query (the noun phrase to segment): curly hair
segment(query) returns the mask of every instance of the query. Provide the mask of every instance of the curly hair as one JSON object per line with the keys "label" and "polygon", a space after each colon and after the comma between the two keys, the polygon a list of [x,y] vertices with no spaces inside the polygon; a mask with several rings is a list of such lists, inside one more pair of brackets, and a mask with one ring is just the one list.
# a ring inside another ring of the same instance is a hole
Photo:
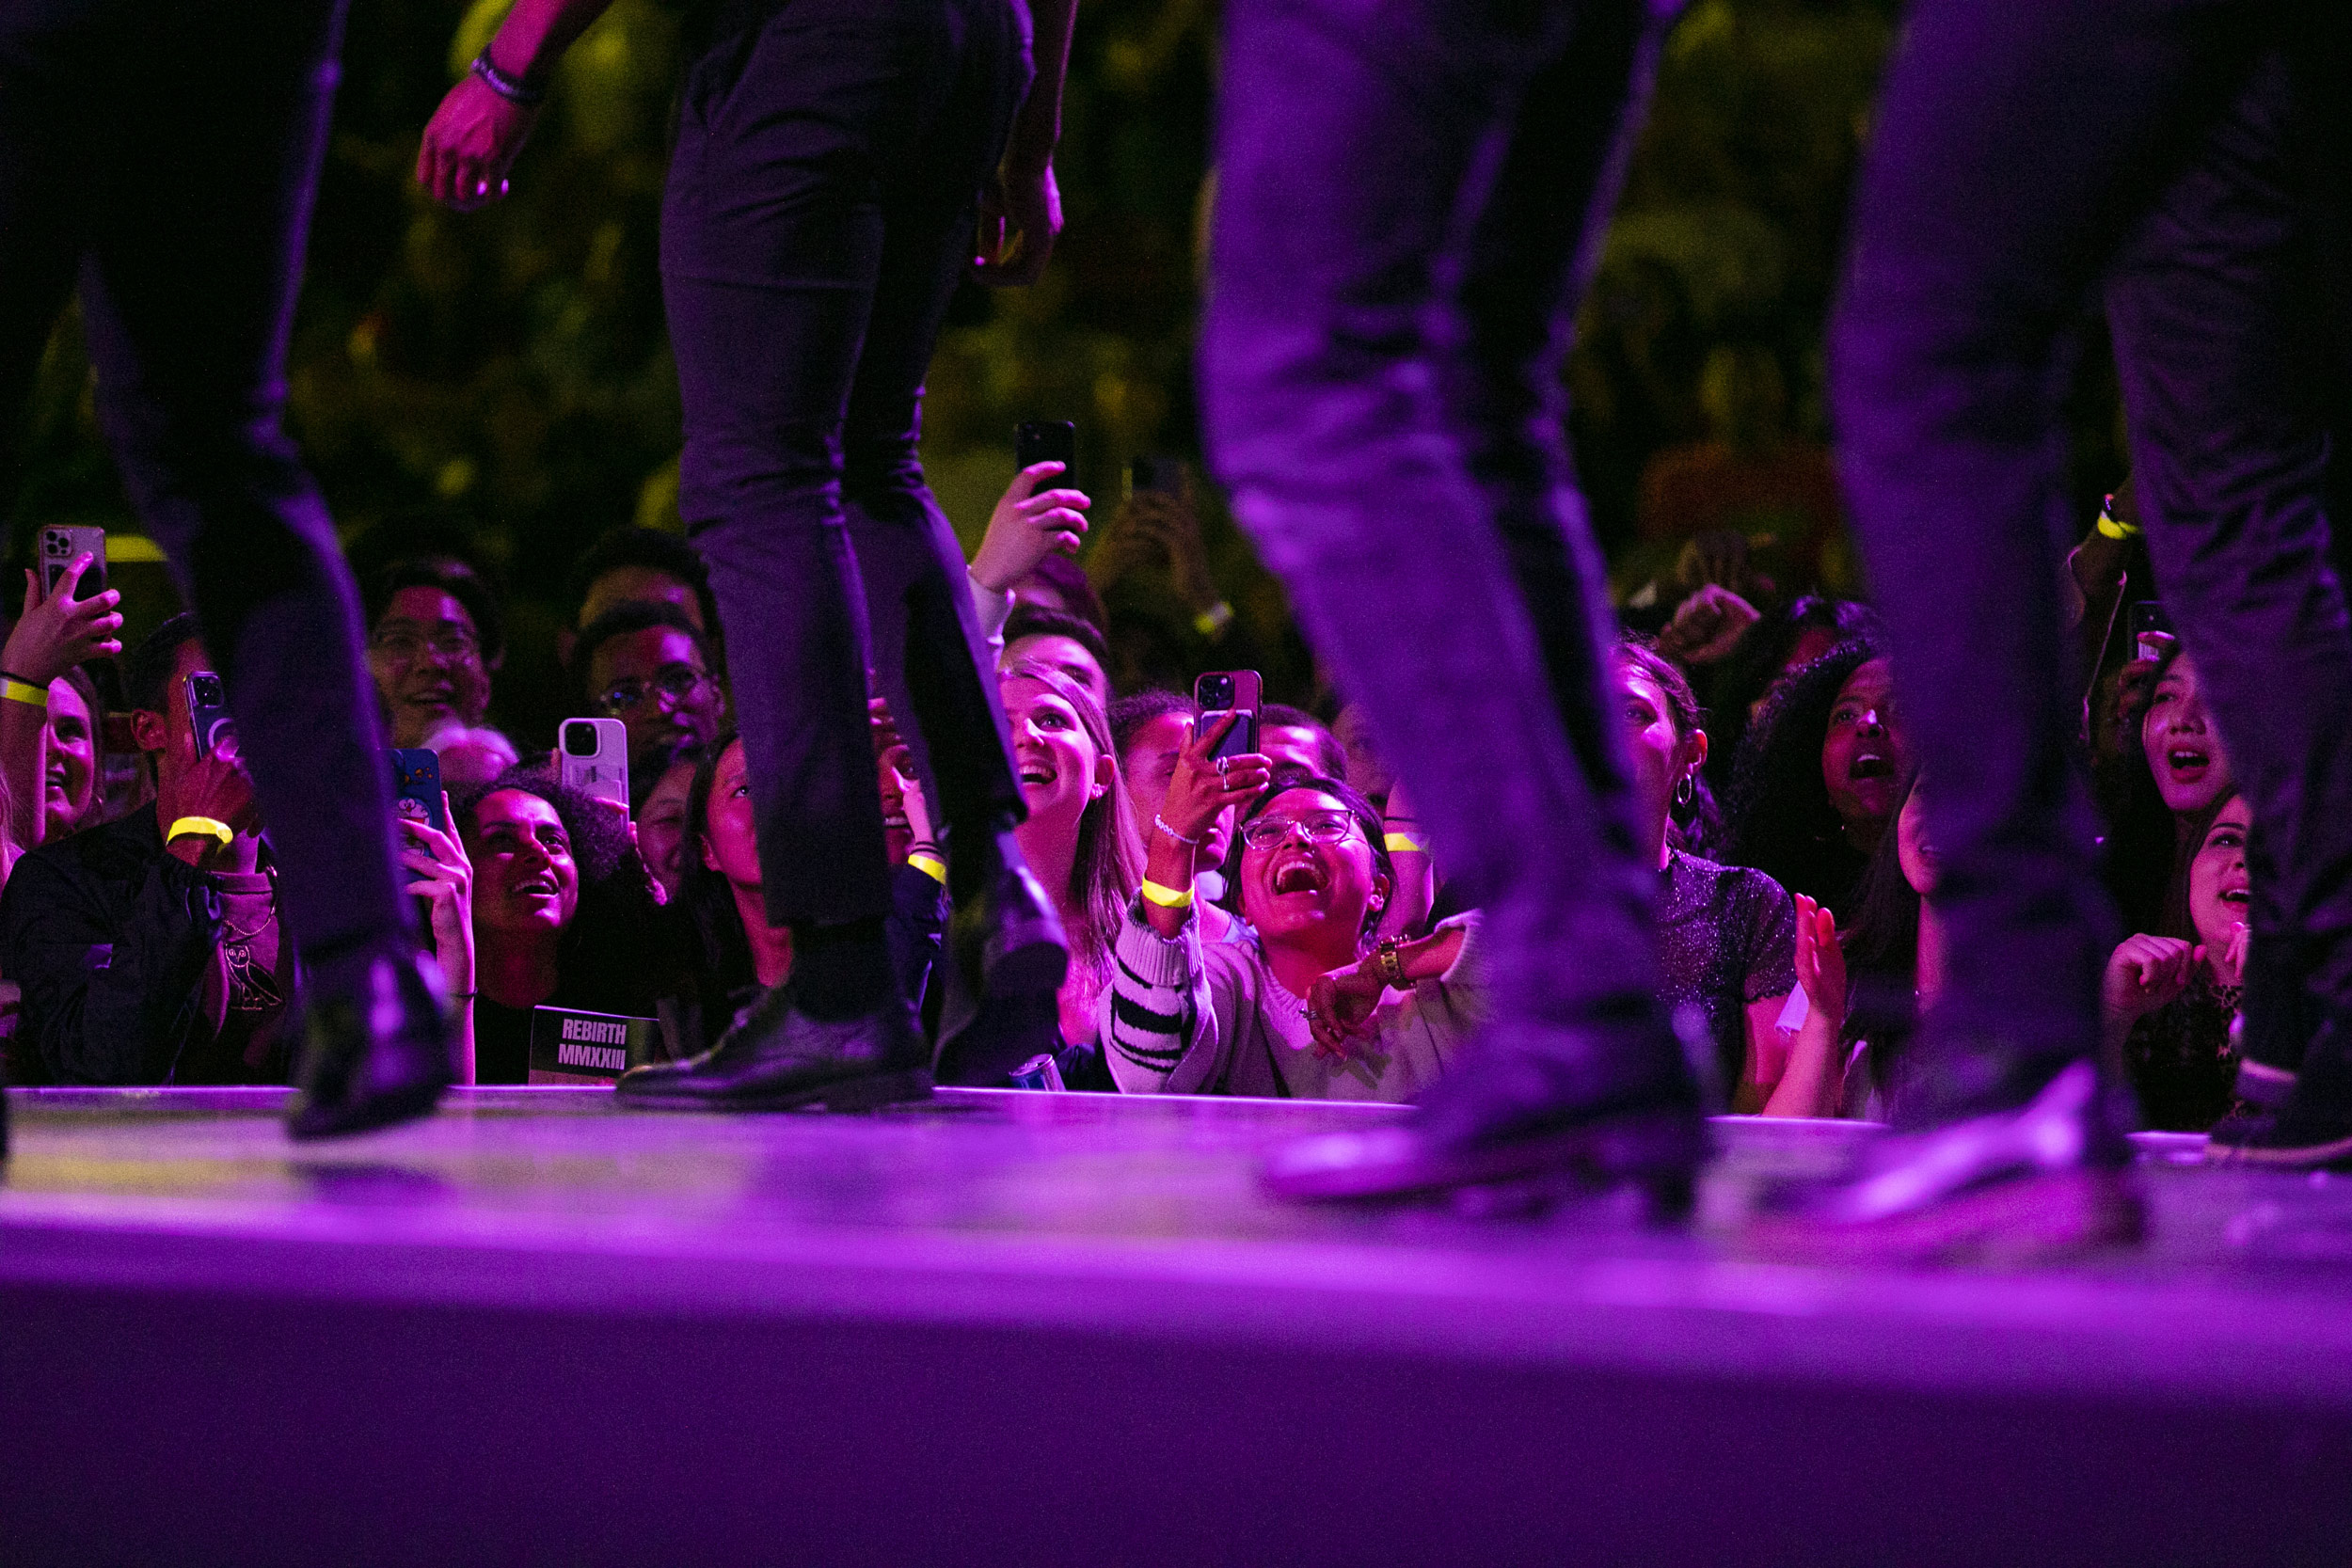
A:
{"label": "curly hair", "polygon": [[[654,895],[652,879],[637,851],[625,816],[563,783],[551,759],[511,768],[486,784],[464,791],[452,801],[457,829],[468,839],[478,834],[480,805],[492,795],[514,790],[538,797],[554,808],[568,838],[580,885],[578,910],[563,937],[558,964],[568,981],[578,977],[583,1006],[603,993],[664,995],[675,989],[682,967],[677,942]],[[628,1011],[628,1004],[610,1002],[604,1010]]]}
{"label": "curly hair", "polygon": [[1837,694],[1857,669],[1884,654],[1875,640],[1851,639],[1789,674],[1773,692],[1748,733],[1735,768],[1728,817],[1727,863],[1763,870],[1793,894],[1802,892],[1841,911],[1848,906],[1867,858],[1849,845],[1822,776],[1821,754]]}

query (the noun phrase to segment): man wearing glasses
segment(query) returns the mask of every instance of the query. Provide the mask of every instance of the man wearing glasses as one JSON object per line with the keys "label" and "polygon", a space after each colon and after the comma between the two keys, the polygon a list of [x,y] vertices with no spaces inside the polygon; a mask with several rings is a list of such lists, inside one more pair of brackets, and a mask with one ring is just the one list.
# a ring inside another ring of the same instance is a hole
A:
{"label": "man wearing glasses", "polygon": [[632,807],[638,807],[673,761],[683,752],[714,740],[725,721],[726,694],[711,672],[712,661],[707,641],[686,614],[674,605],[631,601],[605,614],[583,631],[574,659],[583,673],[590,713],[622,720],[628,735]]}

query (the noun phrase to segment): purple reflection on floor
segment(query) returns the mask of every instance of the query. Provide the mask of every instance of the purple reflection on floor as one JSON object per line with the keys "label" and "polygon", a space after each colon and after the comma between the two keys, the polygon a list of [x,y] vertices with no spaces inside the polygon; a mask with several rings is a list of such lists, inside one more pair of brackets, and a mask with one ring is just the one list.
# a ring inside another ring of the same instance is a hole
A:
{"label": "purple reflection on floor", "polygon": [[[2148,1141],[2153,1235],[2144,1250],[2030,1275],[1839,1273],[1740,1262],[1724,1241],[1756,1176],[1836,1160],[1857,1128],[1727,1121],[1694,1229],[1655,1232],[1606,1204],[1536,1220],[1478,1223],[1423,1210],[1311,1212],[1263,1203],[1251,1178],[1259,1152],[1296,1132],[1395,1116],[1376,1107],[960,1091],[871,1117],[625,1114],[599,1089],[468,1090],[429,1122],[333,1146],[287,1144],[275,1091],[15,1091],[16,1149],[0,1199],[0,1420],[22,1461],[0,1482],[8,1560],[785,1560],[837,1561],[1431,1560],[1534,1556],[1916,1560],[1994,1557],[2290,1555],[2352,1522],[2352,1185],[2170,1164],[2179,1141]],[[2245,1482],[2256,1471],[2279,1481],[2249,1528]]]}

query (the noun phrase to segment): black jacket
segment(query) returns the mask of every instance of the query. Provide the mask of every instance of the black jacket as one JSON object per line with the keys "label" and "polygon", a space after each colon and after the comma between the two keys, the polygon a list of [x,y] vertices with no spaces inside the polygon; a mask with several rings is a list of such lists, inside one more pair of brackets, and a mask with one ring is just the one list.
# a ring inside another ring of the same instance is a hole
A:
{"label": "black jacket", "polygon": [[[223,921],[222,902],[214,878],[166,853],[156,809],[152,804],[129,816],[36,848],[19,860],[0,898],[0,972],[23,988],[22,1014],[10,1058],[28,1082],[35,1072],[56,1085],[124,1085],[253,1082],[241,1062],[215,1063],[208,1028],[199,1019],[201,983],[215,955]],[[276,1064],[264,1081],[284,1082],[284,1067]]]}

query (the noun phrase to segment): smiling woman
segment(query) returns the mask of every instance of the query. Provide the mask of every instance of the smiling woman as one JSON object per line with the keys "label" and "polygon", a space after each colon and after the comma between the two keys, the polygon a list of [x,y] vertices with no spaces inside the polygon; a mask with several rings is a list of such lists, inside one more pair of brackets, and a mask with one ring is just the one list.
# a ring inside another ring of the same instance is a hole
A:
{"label": "smiling woman", "polygon": [[525,1083],[532,1008],[547,1004],[634,1017],[655,1017],[657,1002],[679,990],[677,946],[653,894],[653,881],[617,810],[560,784],[545,764],[516,768],[455,802],[456,818],[473,871],[471,897],[479,993],[474,1005],[478,1083]]}
{"label": "smiling woman", "polygon": [[369,666],[382,703],[392,747],[421,747],[432,733],[448,725],[479,726],[486,714],[491,695],[491,674],[502,657],[502,629],[495,599],[477,573],[454,559],[430,558],[394,562],[371,583],[367,601]]}
{"label": "smiling woman", "polygon": [[[1153,834],[1150,873],[1120,932],[1112,993],[1104,1000],[1102,1024],[1112,1071],[1121,1090],[1388,1101],[1409,1101],[1443,1072],[1474,1019],[1479,987],[1475,915],[1455,916],[1422,941],[1375,940],[1373,934],[1395,885],[1378,812],[1344,783],[1293,768],[1271,775],[1263,756],[1234,756],[1215,767],[1221,726],[1206,727],[1184,747]],[[1223,810],[1232,793],[1254,796],[1242,813],[1235,877],[1241,914],[1259,938],[1257,945],[1202,943],[1188,884],[1184,836]]]}

